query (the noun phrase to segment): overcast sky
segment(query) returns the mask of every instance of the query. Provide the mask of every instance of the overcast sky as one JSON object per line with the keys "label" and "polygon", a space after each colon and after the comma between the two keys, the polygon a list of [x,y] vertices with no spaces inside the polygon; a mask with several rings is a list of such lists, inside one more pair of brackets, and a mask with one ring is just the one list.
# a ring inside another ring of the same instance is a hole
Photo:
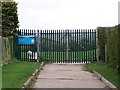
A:
{"label": "overcast sky", "polygon": [[99,26],[113,26],[118,24],[118,1],[120,0],[15,0],[18,4],[18,10],[19,18],[20,24],[19,22],[20,28],[33,29],[91,29],[89,28],[93,29],[98,27]]}

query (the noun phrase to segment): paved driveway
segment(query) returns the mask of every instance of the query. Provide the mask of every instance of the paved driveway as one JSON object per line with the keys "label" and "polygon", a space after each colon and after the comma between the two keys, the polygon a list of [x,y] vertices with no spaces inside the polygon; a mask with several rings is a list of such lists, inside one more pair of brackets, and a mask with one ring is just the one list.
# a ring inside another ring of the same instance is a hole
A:
{"label": "paved driveway", "polygon": [[83,65],[77,64],[48,64],[44,66],[42,71],[41,71],[35,84],[33,87],[34,88],[105,88],[106,86],[103,82],[98,79],[94,74],[87,72],[83,70]]}

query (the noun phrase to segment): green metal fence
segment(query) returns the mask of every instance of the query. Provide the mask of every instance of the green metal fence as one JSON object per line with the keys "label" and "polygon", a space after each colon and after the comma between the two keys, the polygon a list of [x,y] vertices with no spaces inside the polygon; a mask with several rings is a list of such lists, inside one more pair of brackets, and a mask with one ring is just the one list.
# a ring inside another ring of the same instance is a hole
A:
{"label": "green metal fence", "polygon": [[[18,31],[18,35],[21,36],[26,36],[28,39],[28,36],[34,36],[34,40],[35,40],[34,44],[19,44],[18,42],[18,52],[17,57],[19,60],[26,61],[37,61],[46,60],[50,60],[54,63],[88,63],[96,60],[96,30],[91,29],[87,30],[75,29],[77,30],[29,30],[19,29]],[[27,52],[32,52],[31,54]]]}

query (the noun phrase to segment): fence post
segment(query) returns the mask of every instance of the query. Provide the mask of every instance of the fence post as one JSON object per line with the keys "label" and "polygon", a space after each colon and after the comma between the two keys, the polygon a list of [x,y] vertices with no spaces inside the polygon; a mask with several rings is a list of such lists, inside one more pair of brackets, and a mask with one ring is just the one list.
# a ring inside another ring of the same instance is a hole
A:
{"label": "fence post", "polygon": [[97,61],[96,55],[96,51],[97,47],[96,49],[97,44],[96,39],[97,41],[96,36],[97,38],[97,33],[96,29],[94,30],[95,36],[95,47],[94,45],[95,51],[95,59],[94,57],[95,60],[93,61]]}
{"label": "fence post", "polygon": [[39,30],[37,30],[37,62],[39,62]]}
{"label": "fence post", "polygon": [[66,31],[66,45],[67,43],[66,48],[66,61],[68,64],[68,28]]}

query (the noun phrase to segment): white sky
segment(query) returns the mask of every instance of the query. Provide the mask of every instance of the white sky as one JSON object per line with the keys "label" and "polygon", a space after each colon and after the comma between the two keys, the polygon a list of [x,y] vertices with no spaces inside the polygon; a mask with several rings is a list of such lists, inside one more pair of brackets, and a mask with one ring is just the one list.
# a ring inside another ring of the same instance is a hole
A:
{"label": "white sky", "polygon": [[20,24],[19,22],[20,28],[33,29],[93,29],[98,27],[99,26],[114,26],[118,24],[118,1],[120,0],[15,0],[18,4],[18,10],[19,18]]}

